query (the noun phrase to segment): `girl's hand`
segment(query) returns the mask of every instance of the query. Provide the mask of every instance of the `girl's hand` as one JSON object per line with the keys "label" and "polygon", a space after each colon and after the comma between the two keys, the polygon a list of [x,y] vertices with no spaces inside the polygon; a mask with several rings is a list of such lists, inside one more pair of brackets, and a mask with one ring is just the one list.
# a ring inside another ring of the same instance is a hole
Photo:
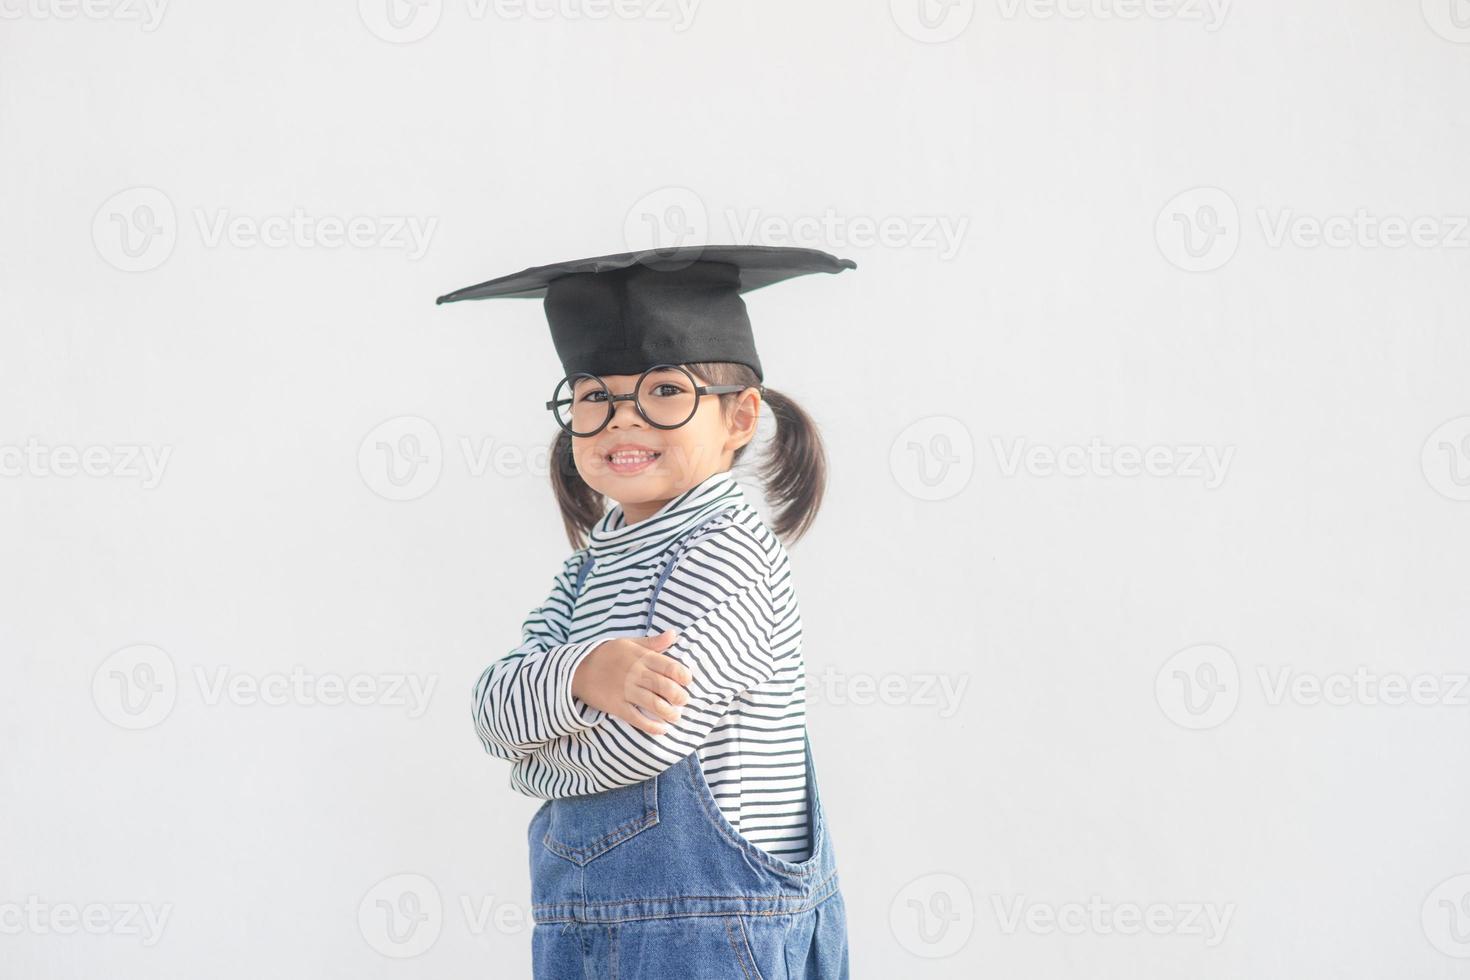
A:
{"label": "girl's hand", "polygon": [[571,693],[592,707],[622,719],[642,731],[655,735],[667,733],[669,727],[657,718],[677,723],[682,713],[680,708],[690,700],[685,687],[692,682],[692,674],[682,663],[662,653],[677,639],[677,631],[667,630],[655,636],[614,638],[601,642],[581,661],[573,675]]}

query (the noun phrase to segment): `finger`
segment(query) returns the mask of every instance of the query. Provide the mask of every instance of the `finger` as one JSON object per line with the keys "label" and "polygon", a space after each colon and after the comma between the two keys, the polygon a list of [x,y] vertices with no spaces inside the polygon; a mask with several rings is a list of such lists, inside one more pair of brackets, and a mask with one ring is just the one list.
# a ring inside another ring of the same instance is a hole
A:
{"label": "finger", "polygon": [[632,703],[625,703],[615,710],[613,714],[638,729],[652,735],[659,735],[667,733],[669,727],[662,722],[647,717],[638,711]]}
{"label": "finger", "polygon": [[677,723],[682,716],[681,708],[662,696],[648,689],[638,688],[633,693],[634,702],[650,713],[658,716],[669,723]]}
{"label": "finger", "polygon": [[638,683],[652,693],[672,704],[681,706],[688,703],[689,697],[686,687],[670,677],[650,671],[639,679]]}
{"label": "finger", "polygon": [[652,656],[645,657],[642,662],[649,670],[670,678],[681,685],[687,686],[692,683],[693,676],[689,668],[678,660],[665,654],[660,654]]}
{"label": "finger", "polygon": [[678,633],[673,630],[666,630],[653,636],[630,638],[646,648],[658,651],[662,651],[672,644],[678,638]]}

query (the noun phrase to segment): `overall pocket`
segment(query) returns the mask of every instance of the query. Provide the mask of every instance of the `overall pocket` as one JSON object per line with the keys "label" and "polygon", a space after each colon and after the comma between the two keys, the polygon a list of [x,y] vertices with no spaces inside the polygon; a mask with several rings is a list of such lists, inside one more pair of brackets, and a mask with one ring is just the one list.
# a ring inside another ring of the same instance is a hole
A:
{"label": "overall pocket", "polygon": [[541,842],[549,851],[579,865],[585,865],[618,844],[657,824],[659,820],[657,789],[657,776],[638,783],[592,794],[548,800],[547,828]]}

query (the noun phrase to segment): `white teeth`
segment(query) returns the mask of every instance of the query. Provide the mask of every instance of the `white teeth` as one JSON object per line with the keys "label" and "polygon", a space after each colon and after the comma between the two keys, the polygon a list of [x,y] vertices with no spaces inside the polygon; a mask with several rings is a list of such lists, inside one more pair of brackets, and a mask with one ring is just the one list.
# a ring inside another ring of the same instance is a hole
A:
{"label": "white teeth", "polygon": [[616,451],[610,455],[610,459],[617,462],[634,462],[653,459],[657,454],[653,452],[643,451]]}

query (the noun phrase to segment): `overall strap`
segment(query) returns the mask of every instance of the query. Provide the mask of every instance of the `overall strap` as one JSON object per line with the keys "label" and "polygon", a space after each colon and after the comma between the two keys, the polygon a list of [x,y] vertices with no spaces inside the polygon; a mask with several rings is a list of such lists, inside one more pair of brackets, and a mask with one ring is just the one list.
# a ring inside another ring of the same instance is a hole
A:
{"label": "overall strap", "polygon": [[591,570],[594,563],[591,553],[588,551],[577,574],[573,589],[573,599],[579,597],[586,577]]}
{"label": "overall strap", "polygon": [[733,512],[734,507],[728,507],[712,514],[700,522],[675,544],[651,594],[644,626],[645,633],[652,629],[653,616],[657,601],[664,584],[683,553],[698,539],[712,532],[706,529],[708,525],[717,519]]}
{"label": "overall strap", "polygon": [[[733,513],[733,508],[726,508],[710,515],[693,528],[671,548],[670,556],[657,581],[650,599],[645,629],[651,629],[653,611],[664,584],[683,552],[701,537],[711,532],[705,528],[717,518]],[[583,560],[577,574],[572,590],[573,598],[579,598],[584,582],[594,565],[594,559],[589,550]]]}

